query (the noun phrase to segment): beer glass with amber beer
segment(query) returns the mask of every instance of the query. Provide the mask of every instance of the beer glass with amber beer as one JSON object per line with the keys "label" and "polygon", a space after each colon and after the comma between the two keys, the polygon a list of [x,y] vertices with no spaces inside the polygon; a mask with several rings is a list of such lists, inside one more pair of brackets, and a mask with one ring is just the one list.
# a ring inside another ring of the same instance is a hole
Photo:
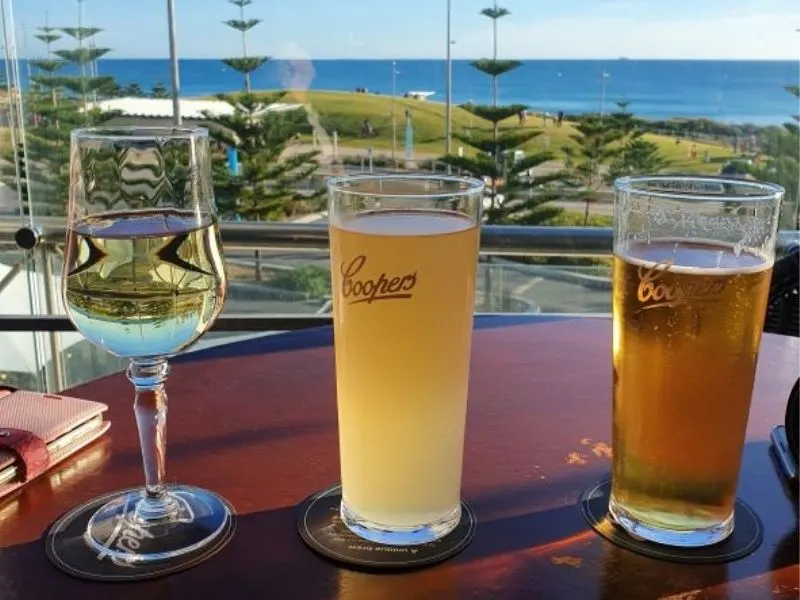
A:
{"label": "beer glass with amber beer", "polygon": [[478,180],[454,177],[400,176],[337,177],[329,182],[329,212],[338,416],[342,489],[341,519],[351,531],[366,539],[392,545],[424,544],[448,534],[457,524],[461,516],[460,489],[476,273],[484,184]]}
{"label": "beer glass with amber beer", "polygon": [[612,519],[633,536],[670,546],[699,547],[721,542],[734,531],[733,508],[774,257],[778,218],[783,189],[778,186],[744,179],[657,177],[626,177],[615,182],[615,211],[613,273],[613,473],[609,512]]}

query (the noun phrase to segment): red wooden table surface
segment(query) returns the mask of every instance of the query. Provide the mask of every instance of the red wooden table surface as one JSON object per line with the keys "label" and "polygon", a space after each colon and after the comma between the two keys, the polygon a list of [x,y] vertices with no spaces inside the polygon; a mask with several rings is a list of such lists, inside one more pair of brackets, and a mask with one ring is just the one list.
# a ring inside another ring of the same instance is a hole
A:
{"label": "red wooden table surface", "polygon": [[103,584],[75,580],[51,567],[44,554],[43,537],[49,525],[69,508],[111,490],[139,484],[142,478],[129,382],[119,374],[75,388],[73,394],[110,404],[111,436],[67,462],[0,506],[0,599],[143,598],[150,600],[189,598],[366,599],[382,600],[486,598],[508,600],[535,598],[569,599],[678,597],[684,600],[723,599],[798,598],[798,533],[796,505],[783,487],[768,452],[769,427],[782,422],[786,399],[798,374],[798,339],[765,335],[743,462],[739,494],[758,512],[765,526],[764,544],[750,557],[725,565],[691,566],[655,561],[615,547],[588,530],[577,504],[581,492],[609,472],[610,412],[610,321],[603,319],[575,319],[510,325],[502,320],[486,321],[475,331],[463,490],[478,516],[479,526],[474,542],[458,557],[428,570],[392,575],[362,574],[337,567],[307,550],[294,530],[294,508],[305,496],[337,481],[338,463],[333,365],[329,330],[292,333],[215,349],[176,363],[168,384],[170,398],[168,479],[208,487],[230,499],[239,515],[235,539],[213,560],[183,573],[143,583]]}

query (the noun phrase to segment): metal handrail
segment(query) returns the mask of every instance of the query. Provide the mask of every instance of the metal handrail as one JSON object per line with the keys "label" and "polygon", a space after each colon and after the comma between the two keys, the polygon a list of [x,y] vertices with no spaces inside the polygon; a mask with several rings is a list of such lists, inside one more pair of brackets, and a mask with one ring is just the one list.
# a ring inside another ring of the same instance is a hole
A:
{"label": "metal handrail", "polygon": [[[606,257],[611,255],[613,248],[613,229],[606,228],[512,226],[487,225],[481,228],[481,253],[487,255],[512,256]],[[266,222],[260,223],[240,223],[222,222],[221,233],[226,251],[255,251],[258,265],[262,250],[327,251],[330,245],[327,223]],[[47,279],[52,280],[52,256],[60,250],[66,235],[65,219],[52,217],[36,219],[35,227],[22,224],[20,218],[0,217],[0,243],[14,241],[20,248],[40,253],[44,261]],[[75,327],[67,316],[50,314],[46,315],[0,315],[0,332],[47,332],[53,356],[58,356],[47,376],[47,389],[59,390],[64,384],[64,366],[61,358],[59,332],[75,331]],[[328,314],[298,315],[269,314],[265,315],[221,315],[211,330],[235,333],[280,331],[330,325],[332,317]],[[778,250],[781,254],[794,245],[800,245],[800,231],[784,231],[779,233]],[[54,301],[49,289],[48,302],[49,312],[53,312]]]}
{"label": "metal handrail", "polygon": [[[560,256],[583,257],[609,256],[613,248],[613,232],[612,228],[532,226],[485,225],[481,231],[481,253],[490,255],[513,256]],[[260,222],[242,223],[222,222],[221,233],[225,248],[232,250],[274,250],[319,251],[329,249],[328,227],[326,223]],[[66,224],[63,218],[48,217],[37,219],[34,227],[20,226],[19,218],[0,218],[0,239],[15,239],[24,248],[28,249],[42,243],[62,243],[66,234]],[[779,232],[778,247],[780,253],[800,243],[800,231],[787,230]]]}
{"label": "metal handrail", "polygon": [[[333,325],[333,314],[275,314],[271,313],[263,315],[241,314],[221,315],[212,325],[209,331],[225,333],[262,333],[300,330]],[[0,315],[0,332],[43,332],[48,333],[77,331],[76,327],[68,317],[60,315],[28,316],[14,316]],[[552,317],[552,315],[540,313],[504,313],[474,312],[474,318],[487,318],[491,317],[528,319],[532,320]],[[610,318],[610,313],[558,313],[557,317],[568,318]]]}
{"label": "metal handrail", "polygon": [[[264,315],[234,314],[220,316],[211,327],[211,331],[231,333],[247,333],[296,330],[324,326],[332,324],[332,314],[270,314]],[[76,331],[76,327],[68,317],[63,315],[0,315],[0,332],[44,332],[48,333]]]}
{"label": "metal handrail", "polygon": [[[481,229],[481,253],[494,255],[581,256],[607,256],[611,253],[613,233],[610,228],[503,226],[489,225]],[[290,249],[298,251],[314,251],[327,250],[329,246],[328,223],[264,222],[236,223],[224,221],[220,226],[224,247],[228,250],[263,250]],[[41,243],[62,243],[66,234],[66,224],[64,218],[47,217],[36,219],[35,226],[21,226],[17,218],[0,218],[0,239],[15,239],[24,249],[30,249]]]}

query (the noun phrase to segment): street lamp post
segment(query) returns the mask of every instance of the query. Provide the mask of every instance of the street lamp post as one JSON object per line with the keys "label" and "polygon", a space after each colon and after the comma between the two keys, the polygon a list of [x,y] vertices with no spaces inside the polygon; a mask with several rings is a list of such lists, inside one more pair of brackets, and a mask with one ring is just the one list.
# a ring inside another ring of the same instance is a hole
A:
{"label": "street lamp post", "polygon": [[396,61],[392,61],[391,90],[392,99],[391,100],[392,122],[392,160],[395,167],[397,166],[396,159],[396,140],[397,128],[395,104],[396,90],[396,77],[397,73],[396,66]]}
{"label": "street lamp post", "polygon": [[31,83],[32,73],[32,69],[28,45],[28,31],[26,23],[22,21],[21,25],[23,38],[22,50],[26,60],[26,68],[27,84],[29,88],[32,87],[32,81]]}
{"label": "street lamp post", "polygon": [[600,117],[601,123],[604,116],[604,112],[606,89],[606,80],[610,75],[603,69],[601,76],[601,87],[600,110]]}
{"label": "street lamp post", "polygon": [[169,47],[171,70],[172,98],[173,110],[173,123],[179,127],[182,123],[182,119],[180,107],[180,95],[179,66],[176,43],[176,34],[175,11],[174,0],[167,0],[168,23],[169,37]]}
{"label": "street lamp post", "polygon": [[451,47],[452,43],[451,34],[451,0],[447,0],[446,37],[446,112],[445,117],[446,121],[445,142],[445,154],[451,154],[452,140],[452,70]]}

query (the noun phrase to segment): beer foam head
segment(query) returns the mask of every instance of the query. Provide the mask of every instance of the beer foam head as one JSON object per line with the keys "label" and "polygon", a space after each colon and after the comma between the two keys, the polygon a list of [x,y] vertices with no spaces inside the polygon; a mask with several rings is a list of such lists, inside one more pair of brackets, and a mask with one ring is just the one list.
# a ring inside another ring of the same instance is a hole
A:
{"label": "beer foam head", "polygon": [[732,244],[727,244],[716,241],[698,239],[692,240],[666,238],[654,239],[650,243],[632,242],[615,247],[615,255],[627,262],[650,268],[660,265],[669,265],[669,271],[676,273],[697,274],[724,274],[757,272],[771,268],[774,260],[751,250],[739,250]]}
{"label": "beer foam head", "polygon": [[468,230],[476,226],[476,222],[469,216],[454,211],[434,210],[391,210],[366,211],[338,221],[334,226],[354,232],[375,235],[398,236],[440,235]]}

